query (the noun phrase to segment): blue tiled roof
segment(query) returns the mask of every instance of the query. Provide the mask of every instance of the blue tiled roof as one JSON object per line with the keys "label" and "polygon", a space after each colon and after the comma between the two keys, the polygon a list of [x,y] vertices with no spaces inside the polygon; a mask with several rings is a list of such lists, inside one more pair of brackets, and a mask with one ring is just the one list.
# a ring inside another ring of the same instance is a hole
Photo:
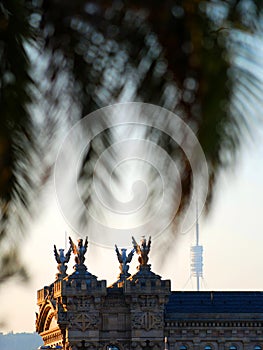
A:
{"label": "blue tiled roof", "polygon": [[239,291],[231,292],[218,291],[216,292],[172,292],[169,298],[169,301],[166,306],[166,314],[173,313],[263,313],[263,292],[249,292]]}

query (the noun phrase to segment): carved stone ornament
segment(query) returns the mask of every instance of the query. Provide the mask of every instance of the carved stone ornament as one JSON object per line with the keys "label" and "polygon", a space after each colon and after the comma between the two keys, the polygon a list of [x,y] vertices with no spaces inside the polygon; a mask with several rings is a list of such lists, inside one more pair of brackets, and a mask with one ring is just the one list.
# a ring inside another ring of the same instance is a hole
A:
{"label": "carved stone ornament", "polygon": [[149,308],[155,307],[159,304],[158,301],[158,297],[156,296],[152,296],[142,295],[138,297],[138,305],[139,303],[140,307]]}
{"label": "carved stone ornament", "polygon": [[148,342],[150,343],[148,345],[147,342],[143,341],[135,341],[137,342],[132,342],[131,346],[132,350],[142,350],[146,348],[146,347],[149,348],[146,346],[150,346],[151,349],[156,350],[162,349],[162,346],[161,348],[160,344],[152,342]]}
{"label": "carved stone ornament", "polygon": [[132,320],[133,327],[136,329],[144,329],[148,331],[152,329],[161,329],[163,326],[163,314],[161,313],[146,312],[142,313],[133,315]]}
{"label": "carved stone ornament", "polygon": [[83,333],[84,331],[92,329],[92,330],[97,329],[97,328],[99,321],[97,315],[88,313],[79,313],[81,314],[74,315],[71,319],[71,325],[72,329],[81,330]]}

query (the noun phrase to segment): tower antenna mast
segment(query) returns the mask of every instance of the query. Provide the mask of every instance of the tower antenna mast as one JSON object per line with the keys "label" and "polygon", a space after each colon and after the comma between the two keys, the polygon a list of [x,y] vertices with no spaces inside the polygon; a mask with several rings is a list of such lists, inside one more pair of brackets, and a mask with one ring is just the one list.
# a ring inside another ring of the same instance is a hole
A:
{"label": "tower antenna mast", "polygon": [[196,277],[197,285],[197,291],[200,291],[200,278],[203,277],[203,255],[202,257],[203,251],[203,246],[199,245],[199,231],[198,210],[198,203],[196,203],[196,245],[191,247],[191,276]]}

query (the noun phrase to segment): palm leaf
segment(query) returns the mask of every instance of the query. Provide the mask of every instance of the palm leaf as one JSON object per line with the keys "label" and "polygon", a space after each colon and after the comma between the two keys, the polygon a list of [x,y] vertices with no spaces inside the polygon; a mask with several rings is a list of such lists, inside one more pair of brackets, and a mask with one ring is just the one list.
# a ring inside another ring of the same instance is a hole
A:
{"label": "palm leaf", "polygon": [[[1,85],[0,89],[1,115],[0,150],[1,157],[0,176],[1,223],[0,248],[8,257],[8,251],[24,230],[20,226],[31,211],[34,196],[49,176],[55,157],[54,149],[57,144],[53,139],[60,128],[64,131],[77,120],[98,108],[120,101],[141,101],[160,105],[180,114],[196,133],[207,158],[209,173],[209,197],[207,203],[207,209],[211,201],[216,180],[221,170],[232,163],[237,149],[259,116],[258,109],[262,101],[262,61],[261,24],[262,4],[255,1],[248,7],[246,1],[162,1],[140,1],[112,2],[104,0],[92,3],[83,0],[71,1],[51,1],[8,0],[1,3],[0,10],[1,58],[0,67]],[[182,181],[183,197],[179,213],[183,214],[191,195],[193,180],[188,161],[168,136],[151,128],[147,128],[143,131],[145,139],[152,140],[178,161]],[[94,164],[103,150],[116,141],[117,133],[110,129],[93,141],[83,161],[79,177],[85,203],[94,204],[90,183]],[[104,165],[106,171],[112,162],[118,158],[118,153],[113,153]],[[106,179],[99,175],[100,184],[107,189]],[[46,149],[47,159],[40,163],[39,158],[44,154]],[[122,183],[121,174],[115,179],[116,183]],[[0,278],[5,278],[14,272],[4,273]],[[84,212],[78,214],[85,224]],[[6,259],[0,260],[0,271]],[[36,110],[41,117],[32,117]]]}

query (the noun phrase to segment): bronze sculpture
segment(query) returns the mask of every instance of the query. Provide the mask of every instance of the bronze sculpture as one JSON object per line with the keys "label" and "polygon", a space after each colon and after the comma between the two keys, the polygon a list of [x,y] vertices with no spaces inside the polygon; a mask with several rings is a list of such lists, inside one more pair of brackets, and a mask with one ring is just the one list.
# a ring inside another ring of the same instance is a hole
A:
{"label": "bronze sculpture", "polygon": [[149,260],[148,255],[150,251],[151,242],[151,238],[150,236],[147,244],[146,239],[143,235],[139,246],[134,237],[132,237],[132,241],[134,248],[139,256],[138,260],[141,266],[146,266],[148,261]]}
{"label": "bronze sculpture", "polygon": [[129,268],[128,263],[132,262],[131,261],[135,250],[133,248],[127,257],[127,250],[126,248],[122,248],[121,250],[121,254],[116,244],[115,245],[115,250],[117,254],[118,260],[120,264],[119,269],[120,267],[121,275],[125,276],[129,276],[128,272]]}
{"label": "bronze sculpture", "polygon": [[66,273],[67,267],[65,264],[69,262],[70,257],[71,253],[71,246],[65,256],[64,251],[64,249],[59,249],[59,254],[56,247],[56,245],[54,245],[54,252],[55,258],[58,264],[57,269],[58,267],[59,274],[57,274],[57,278],[62,278],[66,276]]}
{"label": "bronze sculpture", "polygon": [[84,245],[83,243],[83,239],[78,239],[78,245],[75,245],[70,236],[69,239],[70,245],[75,256],[75,261],[77,265],[83,265],[85,260],[85,256],[84,256],[87,250],[88,242],[88,237],[86,237]]}

